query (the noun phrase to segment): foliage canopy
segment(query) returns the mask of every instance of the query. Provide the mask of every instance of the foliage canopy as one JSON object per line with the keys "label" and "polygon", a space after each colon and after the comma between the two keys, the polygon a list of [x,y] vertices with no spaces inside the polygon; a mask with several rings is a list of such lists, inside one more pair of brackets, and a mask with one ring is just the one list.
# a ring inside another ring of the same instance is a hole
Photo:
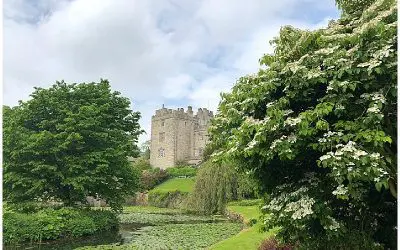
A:
{"label": "foliage canopy", "polygon": [[397,195],[396,185],[397,179],[396,155],[397,149],[396,121],[397,117],[397,10],[396,1],[390,0],[367,1],[337,0],[338,5],[343,11],[340,20],[330,22],[327,28],[313,31],[302,30],[287,26],[282,28],[279,35],[272,42],[275,48],[274,53],[265,55],[259,60],[262,67],[257,74],[240,78],[230,93],[223,93],[218,112],[210,129],[212,148],[217,149],[212,156],[214,161],[233,160],[244,170],[252,172],[263,184],[263,190],[272,194],[271,199],[263,209],[272,214],[266,222],[266,226],[283,226],[278,236],[285,241],[293,243],[300,240],[305,247],[318,247],[318,243],[309,243],[317,239],[330,244],[338,239],[351,238],[352,233],[362,232],[362,237],[392,247],[396,236],[395,226]]}
{"label": "foliage canopy", "polygon": [[141,132],[138,121],[141,114],[131,111],[129,98],[121,97],[119,92],[112,92],[108,80],[102,80],[98,83],[67,84],[63,81],[58,82],[48,89],[38,88],[31,94],[31,99],[12,108],[5,106],[3,110],[4,179],[4,197],[7,202],[20,202],[36,200],[61,200],[67,205],[73,205],[79,202],[84,203],[87,196],[97,196],[105,200],[114,208],[120,208],[124,195],[132,193],[138,185],[138,174],[128,161],[128,156],[137,156],[139,152],[136,143]]}

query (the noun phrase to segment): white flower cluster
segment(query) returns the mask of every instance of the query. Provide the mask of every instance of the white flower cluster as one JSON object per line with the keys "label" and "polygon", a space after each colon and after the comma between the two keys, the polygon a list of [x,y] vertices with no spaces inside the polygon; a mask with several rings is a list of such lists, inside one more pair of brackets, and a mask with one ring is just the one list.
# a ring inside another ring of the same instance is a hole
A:
{"label": "white flower cluster", "polygon": [[294,126],[301,122],[301,118],[299,117],[295,118],[289,117],[289,119],[288,117],[284,123],[285,125]]}
{"label": "white flower cluster", "polygon": [[275,103],[275,101],[271,102],[270,102],[266,104],[267,109],[268,108],[274,105]]}
{"label": "white flower cluster", "polygon": [[340,155],[346,152],[352,153],[351,156],[353,159],[358,160],[359,160],[361,156],[365,156],[369,154],[365,151],[358,149],[355,147],[356,143],[352,141],[350,141],[345,145],[339,144],[335,147],[339,148],[335,153],[335,155]]}
{"label": "white flower cluster", "polygon": [[374,152],[376,153],[373,153],[370,155],[372,159],[376,159],[376,160],[381,158],[381,157],[380,153]]}
{"label": "white flower cluster", "polygon": [[329,220],[330,221],[329,226],[326,226],[325,224],[324,229],[327,230],[336,231],[338,231],[336,230],[340,228],[340,224],[332,217],[331,216],[327,216],[327,217]]}
{"label": "white flower cluster", "polygon": [[270,148],[271,150],[275,149],[275,148],[278,144],[282,142],[282,140],[281,139],[278,139],[274,140],[271,144]]}
{"label": "white flower cluster", "polygon": [[323,75],[323,73],[319,70],[312,70],[311,72],[310,70],[307,74],[307,79],[317,78]]}
{"label": "white flower cluster", "polygon": [[364,23],[363,25],[355,29],[354,32],[356,34],[361,34],[368,31],[369,29],[374,28],[376,27],[378,23],[382,21],[382,19],[383,19],[397,12],[397,5],[393,5],[390,9],[385,11],[381,11],[378,15],[369,21]]}
{"label": "white flower cluster", "polygon": [[332,194],[337,195],[346,195],[348,192],[348,188],[346,187],[342,184],[338,186],[332,193]]}
{"label": "white flower cluster", "polygon": [[340,132],[335,132],[329,131],[326,133],[324,133],[323,138],[319,138],[318,141],[320,143],[330,142],[331,140],[330,138],[334,136],[343,136],[343,133],[339,131]]}
{"label": "white flower cluster", "polygon": [[315,54],[320,55],[329,55],[333,53],[338,49],[339,49],[340,46],[333,46],[335,47],[327,48],[323,48],[319,50],[315,51]]}
{"label": "white flower cluster", "polygon": [[250,150],[250,149],[254,148],[255,144],[256,146],[258,142],[254,139],[247,145],[246,150]]}
{"label": "white flower cluster", "polygon": [[283,73],[285,73],[289,70],[294,74],[301,70],[308,69],[304,66],[303,65],[299,65],[299,62],[294,62],[292,63],[288,63],[283,69]]}
{"label": "white flower cluster", "polygon": [[380,102],[380,103],[384,104],[386,101],[386,99],[382,93],[378,92],[373,92],[375,93],[365,93],[360,96],[360,97],[364,99],[371,100],[376,103]]}
{"label": "white flower cluster", "polygon": [[374,93],[368,94],[370,93],[365,93],[361,95],[361,98],[373,101],[373,102],[372,106],[367,109],[367,112],[370,113],[374,113],[378,114],[380,113],[380,109],[378,105],[378,103],[384,104],[386,101],[386,99],[382,93],[376,92]]}
{"label": "white flower cluster", "polygon": [[372,96],[372,100],[377,102],[381,102],[382,104],[385,103],[386,99],[383,95],[384,94],[378,93],[373,93]]}
{"label": "white flower cluster", "polygon": [[349,81],[330,81],[326,91],[327,93],[335,88],[333,87],[336,86],[339,88],[346,86],[349,84]]}
{"label": "white flower cluster", "polygon": [[292,134],[291,135],[290,134],[288,138],[287,136],[288,142],[293,143],[294,143],[298,140],[297,139],[296,135]]}
{"label": "white flower cluster", "polygon": [[[340,144],[336,145],[337,151],[333,153],[332,151],[327,153],[328,154],[323,155],[319,158],[321,162],[329,159],[333,157],[337,160],[341,160],[342,159],[341,155],[346,155],[355,160],[359,160],[361,158],[360,157],[368,155],[366,151],[358,149],[355,147],[356,143],[352,141],[349,141],[346,145]],[[353,169],[354,168],[350,167],[349,166],[348,171],[352,171]],[[353,163],[348,165],[356,165],[352,162],[350,163]]]}
{"label": "white flower cluster", "polygon": [[265,122],[265,118],[264,120],[255,119],[252,117],[247,116],[245,120],[245,122],[249,124],[256,125],[261,124]]}
{"label": "white flower cluster", "polygon": [[395,50],[390,48],[393,46],[392,45],[388,45],[384,46],[381,50],[376,51],[373,55],[373,57],[379,60],[381,60],[388,57],[393,53],[394,53]]}
{"label": "white flower cluster", "polygon": [[389,173],[383,169],[382,168],[378,168],[379,173],[380,173],[379,177],[381,178],[388,177]]}
{"label": "white flower cluster", "polygon": [[378,113],[376,114],[380,113],[380,111],[379,107],[375,104],[373,104],[373,106],[368,108],[367,111],[369,113]]}
{"label": "white flower cluster", "polygon": [[292,134],[288,136],[284,135],[283,135],[278,139],[274,140],[271,144],[270,148],[271,150],[275,149],[277,145],[285,140],[286,140],[290,143],[294,143],[298,140],[297,139],[296,135]]}
{"label": "white flower cluster", "polygon": [[287,116],[291,114],[292,112],[293,114],[293,110],[289,109],[288,110],[284,110],[284,115]]}
{"label": "white flower cluster", "polygon": [[225,152],[221,151],[217,151],[219,152],[216,152],[211,155],[212,157],[216,157],[220,156]]}
{"label": "white flower cluster", "polygon": [[235,145],[235,147],[230,148],[227,153],[230,154],[231,154],[238,150],[238,149]]}
{"label": "white flower cluster", "polygon": [[341,136],[345,135],[343,133],[339,131],[340,132],[336,132],[328,131],[326,134],[325,132],[323,136],[327,138],[329,138],[333,136]]}
{"label": "white flower cluster", "polygon": [[336,106],[336,110],[343,110],[346,108],[341,104],[337,104]]}
{"label": "white flower cluster", "polygon": [[291,202],[287,204],[284,210],[286,212],[294,212],[291,217],[294,221],[295,220],[303,218],[308,215],[313,214],[312,206],[314,205],[315,201],[314,199],[309,197],[306,195],[299,200],[295,202]]}

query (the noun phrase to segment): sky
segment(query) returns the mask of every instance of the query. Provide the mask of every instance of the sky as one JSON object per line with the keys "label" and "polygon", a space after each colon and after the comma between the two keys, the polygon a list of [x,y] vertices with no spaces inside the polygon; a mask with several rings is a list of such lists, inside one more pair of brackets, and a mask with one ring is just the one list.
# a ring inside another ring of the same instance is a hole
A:
{"label": "sky", "polygon": [[4,49],[3,60],[3,104],[14,106],[18,104],[18,100],[28,100],[35,87],[49,87],[57,81],[64,80],[68,83],[97,82],[102,78],[109,80],[112,88],[131,100],[133,110],[142,113],[140,124],[147,133],[140,137],[139,144],[150,138],[151,117],[164,103],[167,108],[173,108],[193,106],[195,112],[199,108],[207,108],[216,112],[221,92],[228,92],[240,76],[257,72],[259,65],[258,60],[263,54],[274,52],[268,41],[277,36],[281,26],[288,25],[304,29],[313,29],[325,27],[330,19],[338,19],[339,13],[334,0],[190,0],[30,0],[3,0]]}

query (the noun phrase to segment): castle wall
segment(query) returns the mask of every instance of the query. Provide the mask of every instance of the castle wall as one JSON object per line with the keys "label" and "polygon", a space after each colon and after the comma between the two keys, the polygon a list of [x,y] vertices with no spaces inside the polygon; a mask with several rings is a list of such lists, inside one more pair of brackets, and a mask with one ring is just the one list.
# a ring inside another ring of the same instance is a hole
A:
{"label": "castle wall", "polygon": [[208,138],[207,133],[207,129],[209,121],[213,116],[212,112],[205,109],[200,109],[194,117],[193,112],[189,105],[187,113],[181,108],[174,110],[163,108],[159,110],[156,110],[156,115],[152,116],[151,132],[150,165],[164,169],[169,167],[173,167],[177,161],[198,162],[201,159],[204,148]]}
{"label": "castle wall", "polygon": [[163,168],[174,166],[175,162],[175,157],[176,152],[175,148],[176,138],[176,121],[171,114],[167,114],[160,117],[154,116],[152,117],[151,136],[150,162],[152,166]]}

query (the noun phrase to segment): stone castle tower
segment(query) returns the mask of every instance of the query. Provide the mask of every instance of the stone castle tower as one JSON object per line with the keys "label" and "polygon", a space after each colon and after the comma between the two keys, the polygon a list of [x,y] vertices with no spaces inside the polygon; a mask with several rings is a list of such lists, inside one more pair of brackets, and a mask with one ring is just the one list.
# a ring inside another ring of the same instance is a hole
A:
{"label": "stone castle tower", "polygon": [[164,169],[174,166],[177,161],[186,161],[190,164],[196,164],[200,162],[206,144],[208,140],[207,130],[210,120],[213,116],[213,112],[203,108],[204,109],[199,108],[197,114],[193,115],[192,107],[188,106],[186,113],[182,107],[175,110],[164,108],[164,104],[162,109],[156,110],[156,114],[152,116],[151,129],[150,163],[153,167],[157,167]]}

